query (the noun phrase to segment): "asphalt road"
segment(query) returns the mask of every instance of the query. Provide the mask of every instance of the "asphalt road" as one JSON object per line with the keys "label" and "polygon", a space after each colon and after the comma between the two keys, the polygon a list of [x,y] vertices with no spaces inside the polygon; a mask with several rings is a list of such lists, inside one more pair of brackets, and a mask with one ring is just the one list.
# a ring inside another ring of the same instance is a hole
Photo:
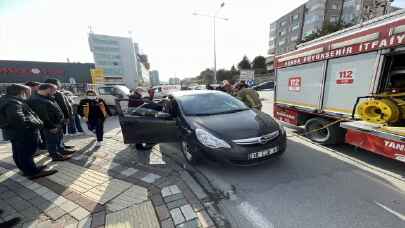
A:
{"label": "asphalt road", "polygon": [[[197,167],[215,188],[225,196],[218,205],[231,227],[250,228],[285,227],[306,227],[310,228],[319,227],[379,227],[396,227],[401,228],[405,227],[405,164],[345,145],[334,147],[324,147],[315,145],[300,137],[289,137],[287,150],[281,158],[271,160],[257,167],[231,167],[216,163],[204,163]],[[272,92],[266,92],[261,95],[264,99],[264,111],[272,113]],[[181,155],[176,144],[161,145],[162,150],[170,151],[181,159]]]}

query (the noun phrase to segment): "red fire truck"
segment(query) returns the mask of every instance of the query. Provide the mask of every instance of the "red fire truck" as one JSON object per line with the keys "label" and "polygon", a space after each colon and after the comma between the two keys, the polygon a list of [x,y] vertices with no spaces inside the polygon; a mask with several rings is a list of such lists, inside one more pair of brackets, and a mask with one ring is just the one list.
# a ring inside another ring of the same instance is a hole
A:
{"label": "red fire truck", "polygon": [[[299,45],[297,50],[275,57],[276,78],[274,116],[279,120],[291,125],[304,126],[310,139],[321,144],[335,144],[344,142],[390,158],[405,162],[405,11],[398,11],[393,13]],[[331,125],[337,120],[343,121]]]}

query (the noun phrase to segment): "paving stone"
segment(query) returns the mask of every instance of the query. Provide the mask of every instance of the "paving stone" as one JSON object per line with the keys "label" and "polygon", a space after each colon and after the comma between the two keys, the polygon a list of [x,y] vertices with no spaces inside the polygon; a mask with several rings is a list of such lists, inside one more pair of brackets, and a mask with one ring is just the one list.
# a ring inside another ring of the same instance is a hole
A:
{"label": "paving stone", "polygon": [[192,207],[188,204],[186,205],[185,205],[181,207],[180,208],[180,209],[182,212],[187,221],[197,218],[197,216],[194,211]]}
{"label": "paving stone", "polygon": [[181,178],[191,189],[197,197],[197,198],[201,200],[208,197],[208,196],[202,188],[194,179],[188,172],[181,172]]}
{"label": "paving stone", "polygon": [[163,188],[162,188],[161,192],[163,197],[168,197],[166,196],[172,195],[171,191],[169,187],[165,187]]}
{"label": "paving stone", "polygon": [[80,220],[84,219],[84,218],[89,216],[90,214],[89,212],[81,207],[79,207],[69,213],[72,216],[76,219],[80,221]]}
{"label": "paving stone", "polygon": [[170,218],[168,219],[167,219],[161,222],[161,228],[175,228],[175,226],[172,219]]}
{"label": "paving stone", "polygon": [[111,201],[107,204],[109,210],[113,211],[117,211],[126,208],[135,204],[139,204],[147,200],[148,196],[147,189],[137,186],[133,186],[127,190]]}
{"label": "paving stone", "polygon": [[48,193],[42,195],[42,197],[50,201],[54,201],[55,199],[59,197],[59,195],[51,191],[50,192],[46,192]]}
{"label": "paving stone", "polygon": [[8,188],[4,187],[5,186],[0,186],[0,193],[2,193],[8,191]]}
{"label": "paving stone", "polygon": [[195,219],[184,223],[177,226],[177,228],[198,228],[200,227],[198,221]]}
{"label": "paving stone", "polygon": [[88,217],[87,217],[83,219],[80,221],[79,222],[77,226],[77,228],[89,228],[91,227],[92,217],[90,216]]}
{"label": "paving stone", "polygon": [[43,211],[51,207],[55,207],[55,205],[51,205],[53,204],[49,201],[41,197],[36,197],[38,198],[35,198],[28,201],[37,208]]}
{"label": "paving stone", "polygon": [[68,214],[65,214],[65,215],[61,217],[61,218],[57,220],[57,224],[58,223],[62,225],[62,227],[67,228],[76,228],[78,223],[78,221],[74,218]]}
{"label": "paving stone", "polygon": [[80,206],[70,201],[68,201],[59,206],[65,211],[68,212],[70,212],[79,207]]}
{"label": "paving stone", "polygon": [[164,201],[167,203],[182,199],[184,198],[183,194],[179,193],[180,194],[171,195],[164,198]]}
{"label": "paving stone", "polygon": [[181,191],[178,187],[177,185],[172,185],[171,187],[170,185],[170,190],[172,194],[176,194],[181,193]]}
{"label": "paving stone", "polygon": [[197,212],[197,216],[199,221],[201,224],[202,228],[214,227],[213,226],[215,225],[211,218],[209,217],[208,213],[205,210]]}
{"label": "paving stone", "polygon": [[138,169],[130,168],[128,168],[121,172],[121,174],[127,177],[132,175],[136,173],[137,171],[138,173]]}
{"label": "paving stone", "polygon": [[45,214],[47,214],[51,219],[55,221],[56,220],[66,214],[66,212],[59,207],[55,206],[57,207],[55,207],[45,210]]}
{"label": "paving stone", "polygon": [[168,218],[170,218],[170,214],[168,209],[165,205],[161,205],[161,206],[155,208],[158,215],[160,221],[165,220]]}
{"label": "paving stone", "polygon": [[164,204],[164,203],[163,199],[161,195],[152,195],[151,199],[155,207]]}
{"label": "paving stone", "polygon": [[23,215],[24,220],[32,220],[36,218],[40,213],[40,211],[34,207],[31,207],[27,208],[23,210],[19,211],[19,213]]}
{"label": "paving stone", "polygon": [[31,206],[30,203],[29,203],[23,199],[19,197],[14,197],[7,200],[7,202],[14,208],[18,211],[23,210],[26,208],[30,207]]}
{"label": "paving stone", "polygon": [[42,187],[42,186],[34,182],[30,185],[26,187],[29,189],[34,190],[35,190],[41,187]]}
{"label": "paving stone", "polygon": [[141,180],[148,183],[153,183],[162,176],[156,175],[158,174],[149,173],[149,174],[142,178]]}
{"label": "paving stone", "polygon": [[113,213],[107,214],[105,228],[121,227],[130,227],[153,228],[159,228],[160,226],[158,221],[153,207],[150,201],[148,201],[141,204],[133,206],[123,210]]}
{"label": "paving stone", "polygon": [[17,197],[17,194],[12,191],[8,190],[7,191],[2,193],[0,196],[1,198],[5,199],[9,199],[15,197]]}
{"label": "paving stone", "polygon": [[181,200],[174,201],[167,204],[167,206],[170,210],[174,208],[177,208],[185,205],[188,204],[186,200],[184,199],[179,199]]}
{"label": "paving stone", "polygon": [[181,223],[185,222],[185,219],[182,214],[180,209],[178,208],[176,208],[172,210],[171,209],[170,213],[175,225],[181,224]]}
{"label": "paving stone", "polygon": [[104,226],[105,224],[106,211],[102,211],[97,213],[96,213],[92,215],[91,226],[91,227],[95,227]]}
{"label": "paving stone", "polygon": [[39,195],[44,195],[49,192],[51,191],[47,188],[42,186],[40,188],[33,190],[35,192]]}

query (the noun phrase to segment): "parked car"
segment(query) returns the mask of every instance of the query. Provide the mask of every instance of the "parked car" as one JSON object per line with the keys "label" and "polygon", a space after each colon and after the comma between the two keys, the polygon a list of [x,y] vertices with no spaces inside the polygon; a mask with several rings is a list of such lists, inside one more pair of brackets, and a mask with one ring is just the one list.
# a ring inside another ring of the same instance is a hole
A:
{"label": "parked car", "polygon": [[272,157],[281,155],[286,150],[286,135],[284,129],[268,114],[255,110],[250,109],[241,101],[223,92],[209,90],[175,91],[166,104],[163,112],[141,108],[133,111],[123,112],[118,107],[124,140],[125,144],[150,145],[166,142],[181,142],[181,146],[184,156],[189,163],[194,164],[205,158],[217,160],[238,165],[246,165],[259,163]]}
{"label": "parked car", "polygon": [[269,82],[264,82],[255,86],[252,87],[254,90],[259,91],[273,90],[274,88],[274,82],[272,81],[267,81]]}

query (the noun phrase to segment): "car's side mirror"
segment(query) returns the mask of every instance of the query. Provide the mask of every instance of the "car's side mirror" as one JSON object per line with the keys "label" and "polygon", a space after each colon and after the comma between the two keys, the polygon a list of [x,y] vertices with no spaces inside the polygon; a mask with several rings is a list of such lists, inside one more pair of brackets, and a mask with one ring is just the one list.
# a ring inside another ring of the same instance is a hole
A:
{"label": "car's side mirror", "polygon": [[159,119],[167,120],[171,119],[172,116],[168,113],[163,112],[159,112],[155,114],[155,117]]}

